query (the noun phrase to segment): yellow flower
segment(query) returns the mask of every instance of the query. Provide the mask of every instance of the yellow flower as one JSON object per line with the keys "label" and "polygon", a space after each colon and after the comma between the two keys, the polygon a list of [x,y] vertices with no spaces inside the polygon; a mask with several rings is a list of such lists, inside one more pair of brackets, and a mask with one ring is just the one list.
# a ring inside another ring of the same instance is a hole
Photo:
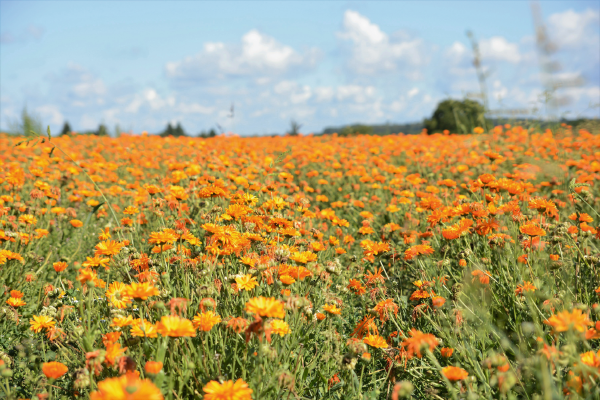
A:
{"label": "yellow flower", "polygon": [[109,287],[106,292],[106,296],[111,304],[113,306],[119,309],[123,309],[127,307],[131,302],[131,298],[125,294],[126,285],[121,282],[113,282]]}
{"label": "yellow flower", "polygon": [[234,278],[238,287],[238,289],[243,290],[249,291],[253,289],[254,287],[258,285],[258,283],[255,277],[249,274],[243,276]]}
{"label": "yellow flower", "polygon": [[160,322],[157,323],[157,330],[162,336],[177,337],[195,337],[196,333],[191,321],[187,319],[176,316],[170,315],[172,316],[163,316]]}
{"label": "yellow flower", "polygon": [[31,328],[30,329],[35,332],[38,333],[44,329],[48,330],[56,324],[52,317],[46,316],[35,316],[34,314],[33,319],[30,319]]}
{"label": "yellow flower", "polygon": [[285,316],[284,304],[280,301],[274,298],[266,298],[261,296],[259,297],[251,298],[246,304],[245,308],[247,312],[257,314],[264,317],[284,318]]}
{"label": "yellow flower", "polygon": [[278,334],[282,337],[289,333],[291,333],[291,329],[289,327],[288,323],[282,320],[278,319],[275,319],[270,322],[270,327],[273,334]]}
{"label": "yellow flower", "polygon": [[212,311],[206,311],[208,312],[198,314],[194,317],[193,322],[194,327],[202,331],[206,332],[211,330],[213,326],[221,322],[221,317]]}
{"label": "yellow flower", "polygon": [[378,335],[374,335],[370,334],[366,336],[365,336],[363,340],[364,343],[370,346],[377,348],[387,348],[388,346],[386,340],[382,337]]}
{"label": "yellow flower", "polygon": [[133,323],[131,329],[131,335],[134,336],[140,337],[157,338],[157,331],[156,326],[149,321],[144,319],[145,320],[136,319]]}
{"label": "yellow flower", "polygon": [[227,381],[220,383],[217,381],[211,381],[202,389],[205,393],[204,400],[252,400],[251,394],[253,393],[253,390],[249,388],[247,383],[241,379],[238,379],[235,383],[232,381]]}

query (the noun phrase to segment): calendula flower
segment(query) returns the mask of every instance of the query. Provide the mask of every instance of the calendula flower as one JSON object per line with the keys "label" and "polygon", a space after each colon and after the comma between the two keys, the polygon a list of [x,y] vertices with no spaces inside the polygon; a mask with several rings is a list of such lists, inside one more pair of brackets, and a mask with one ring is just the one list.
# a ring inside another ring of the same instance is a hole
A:
{"label": "calendula flower", "polygon": [[98,383],[98,391],[90,393],[90,400],[162,400],[164,399],[159,388],[154,383],[148,379],[140,379],[136,373],[132,372],[128,373],[119,377],[112,378],[108,378]]}
{"label": "calendula flower", "polygon": [[406,349],[408,357],[411,358],[415,355],[419,358],[423,357],[422,356],[422,348],[428,348],[431,352],[436,346],[440,345],[438,339],[432,334],[427,334],[415,329],[411,329],[409,333],[411,337],[407,338],[402,342],[402,346]]}
{"label": "calendula flower", "polygon": [[144,370],[147,374],[152,375],[157,375],[161,371],[163,367],[163,363],[161,362],[151,361],[147,361],[144,367]]}
{"label": "calendula flower", "polygon": [[211,381],[203,387],[204,394],[204,400],[252,400],[251,395],[253,391],[243,379],[239,379],[235,382],[231,381],[231,380],[220,383],[217,381]]}
{"label": "calendula flower", "polygon": [[37,333],[41,332],[44,329],[48,330],[56,324],[53,318],[45,315],[39,316],[34,315],[32,319],[30,319],[31,330]]}
{"label": "calendula flower", "polygon": [[424,255],[433,254],[434,250],[431,246],[427,245],[418,245],[411,247],[405,251],[405,254],[404,259],[407,260],[411,260],[417,256],[420,255]]}
{"label": "calendula flower", "polygon": [[149,321],[144,319],[145,320],[135,319],[131,326],[131,336],[154,338],[158,337],[157,336],[157,331],[156,326]]}
{"label": "calendula flower", "polygon": [[124,309],[131,303],[132,299],[124,293],[127,286],[121,282],[113,282],[109,287],[106,292],[106,296],[113,307],[120,309]]}
{"label": "calendula flower", "polygon": [[157,332],[163,336],[176,337],[196,337],[196,332],[192,323],[192,321],[175,315],[169,316],[163,316],[157,324]]}
{"label": "calendula flower", "polygon": [[42,371],[47,378],[53,379],[57,379],[65,375],[68,371],[68,367],[60,362],[48,362],[42,364]]}
{"label": "calendula flower", "polygon": [[57,262],[53,263],[53,267],[56,272],[59,273],[65,270],[68,266],[69,265],[65,262],[60,261],[62,262]]}
{"label": "calendula flower", "polygon": [[133,282],[125,288],[123,293],[127,296],[137,300],[147,300],[149,297],[158,295],[160,292],[152,283],[148,282],[144,282],[140,283]]}
{"label": "calendula flower", "polygon": [[205,332],[207,332],[211,330],[213,326],[221,322],[221,317],[212,311],[209,310],[205,312],[197,314],[193,320],[193,325],[195,328]]}
{"label": "calendula flower", "polygon": [[5,303],[13,307],[20,307],[26,305],[26,302],[19,298],[10,297]]}
{"label": "calendula flower", "polygon": [[583,313],[581,309],[575,309],[570,312],[566,310],[552,316],[543,322],[552,327],[554,332],[564,332],[570,329],[580,332],[584,332],[592,323],[589,319],[587,315]]}
{"label": "calendula flower", "polygon": [[363,338],[363,343],[376,348],[385,348],[389,347],[385,339],[382,337],[378,335],[373,335],[369,334]]}
{"label": "calendula flower", "polygon": [[326,304],[323,306],[323,310],[331,314],[340,315],[341,313],[341,309],[339,308],[334,304],[330,305]]}
{"label": "calendula flower", "polygon": [[453,382],[461,380],[464,380],[468,375],[467,371],[459,367],[451,366],[447,366],[442,369],[442,372],[445,377],[449,380]]}
{"label": "calendula flower", "polygon": [[120,316],[114,317],[110,326],[112,327],[116,327],[121,328],[133,324],[134,320],[132,316],[128,315],[129,316]]}
{"label": "calendula flower", "polygon": [[247,312],[257,314],[263,317],[282,318],[286,317],[285,316],[284,304],[280,301],[274,298],[268,298],[260,296],[260,297],[251,298],[246,304],[245,308]]}
{"label": "calendula flower", "polygon": [[244,290],[249,291],[251,290],[258,285],[258,283],[255,277],[249,274],[240,277],[236,277],[235,279],[237,286],[239,290]]}
{"label": "calendula flower", "polygon": [[109,240],[98,243],[96,246],[95,256],[101,255],[105,255],[110,256],[118,254],[125,245],[122,243],[110,240]]}
{"label": "calendula flower", "polygon": [[278,334],[282,337],[291,332],[291,329],[290,329],[288,324],[284,321],[279,319],[275,319],[270,321],[270,326],[272,334]]}
{"label": "calendula flower", "polygon": [[545,236],[546,234],[545,230],[532,223],[524,225],[522,225],[519,229],[521,233],[532,237],[541,236]]}

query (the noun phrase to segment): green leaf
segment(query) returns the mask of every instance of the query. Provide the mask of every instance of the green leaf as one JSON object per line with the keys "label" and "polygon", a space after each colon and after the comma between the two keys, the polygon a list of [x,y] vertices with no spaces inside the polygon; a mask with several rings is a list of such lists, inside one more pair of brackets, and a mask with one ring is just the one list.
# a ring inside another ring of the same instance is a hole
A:
{"label": "green leaf", "polygon": [[48,139],[51,140],[51,134],[50,127],[48,124],[47,129],[47,131]]}

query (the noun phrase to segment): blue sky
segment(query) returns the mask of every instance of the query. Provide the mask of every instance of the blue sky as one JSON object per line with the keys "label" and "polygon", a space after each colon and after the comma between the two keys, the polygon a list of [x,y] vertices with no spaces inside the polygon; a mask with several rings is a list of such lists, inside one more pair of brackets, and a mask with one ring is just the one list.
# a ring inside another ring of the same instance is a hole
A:
{"label": "blue sky", "polygon": [[[118,123],[122,130],[158,132],[169,122],[181,122],[185,130],[193,134],[220,125],[223,129],[241,134],[283,133],[293,119],[301,123],[303,133],[320,132],[324,127],[355,123],[413,122],[430,115],[438,102],[448,96],[459,98],[479,90],[466,31],[472,29],[480,44],[491,108],[523,108],[542,114],[542,86],[530,1],[510,1],[292,2],[98,1],[0,1],[0,127],[7,128],[25,105],[56,132],[67,119],[75,130],[94,129],[103,121],[112,131]],[[564,103],[559,111],[568,117],[600,115],[600,7],[598,1],[541,1],[541,9],[548,33],[557,50],[551,56],[560,68],[555,73],[555,80],[580,81],[578,86],[561,88],[557,93]],[[228,115],[231,103],[236,107],[233,119]]]}

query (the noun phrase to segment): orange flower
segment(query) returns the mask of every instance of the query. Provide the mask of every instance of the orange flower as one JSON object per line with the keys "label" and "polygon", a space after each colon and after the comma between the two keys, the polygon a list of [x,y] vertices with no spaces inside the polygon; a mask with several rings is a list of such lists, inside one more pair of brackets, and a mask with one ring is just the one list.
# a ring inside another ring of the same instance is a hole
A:
{"label": "orange flower", "polygon": [[290,329],[288,324],[284,321],[279,319],[272,319],[269,326],[272,334],[278,334],[282,337],[289,333],[291,333],[291,329]]}
{"label": "orange flower", "polygon": [[53,263],[53,267],[56,272],[59,273],[65,270],[68,266],[69,265],[65,262],[60,261],[62,262],[57,262]]}
{"label": "orange flower", "polygon": [[98,391],[90,393],[90,400],[162,400],[164,399],[159,388],[154,383],[148,379],[140,379],[135,372],[130,372],[119,377],[112,378],[108,378],[98,383]]}
{"label": "orange flower", "polygon": [[121,243],[112,240],[109,240],[98,243],[95,247],[96,248],[95,255],[97,256],[101,255],[105,255],[110,256],[118,254],[125,245]]}
{"label": "orange flower", "polygon": [[519,228],[521,233],[532,237],[541,236],[545,236],[546,234],[545,230],[532,223],[524,225],[523,225]]}
{"label": "orange flower", "polygon": [[297,281],[292,277],[288,275],[282,275],[281,277],[280,275],[280,280],[283,284],[288,285],[290,285]]}
{"label": "orange flower", "polygon": [[526,292],[533,292],[537,289],[531,282],[527,281],[525,281],[523,285],[519,284],[515,290],[515,294],[519,295],[523,295]]}
{"label": "orange flower", "polygon": [[146,282],[140,283],[133,282],[125,288],[123,292],[125,296],[131,297],[136,300],[147,300],[149,297],[158,295],[160,293],[158,289],[150,282]]}
{"label": "orange flower", "polygon": [[196,333],[193,325],[191,321],[187,319],[172,315],[170,316],[163,316],[157,324],[157,332],[163,336],[176,337],[195,337]]}
{"label": "orange flower", "polygon": [[283,319],[285,317],[285,313],[284,306],[282,302],[273,298],[268,298],[260,296],[260,297],[251,298],[246,304],[245,308],[247,312],[257,314],[263,317],[270,317]]}
{"label": "orange flower", "polygon": [[386,322],[389,318],[389,314],[393,313],[396,315],[398,312],[398,307],[393,301],[393,299],[388,299],[378,303],[374,308],[374,311],[378,313],[381,321]]}
{"label": "orange flower", "polygon": [[131,331],[132,336],[153,338],[157,338],[157,331],[156,326],[149,321],[144,319],[144,320],[137,319],[132,322]]}
{"label": "orange flower", "polygon": [[10,294],[10,297],[18,299],[22,298],[24,295],[21,291],[17,290],[11,290],[9,294]]}
{"label": "orange flower", "polygon": [[217,381],[211,381],[203,387],[204,394],[204,400],[252,400],[251,395],[253,391],[243,379],[238,379],[235,383],[231,380],[220,383]]}
{"label": "orange flower", "polygon": [[445,347],[441,349],[441,353],[442,357],[447,358],[451,357],[453,353],[453,350],[454,349]]}
{"label": "orange flower", "polygon": [[411,247],[405,251],[405,254],[404,259],[407,260],[411,260],[417,256],[420,255],[427,255],[431,254],[435,251],[434,250],[431,246],[427,245],[417,245]]}
{"label": "orange flower", "polygon": [[163,363],[161,362],[151,361],[147,361],[144,367],[145,372],[150,375],[157,375],[161,371],[163,367]]}
{"label": "orange flower", "polygon": [[246,275],[240,276],[239,276],[235,278],[236,283],[239,290],[244,290],[249,291],[251,290],[258,285],[258,283],[255,277],[249,274]]}
{"label": "orange flower", "polygon": [[47,362],[42,365],[42,371],[47,378],[53,379],[57,379],[65,375],[68,371],[68,367],[60,362]]}
{"label": "orange flower", "polygon": [[330,305],[326,304],[323,307],[324,311],[325,311],[331,314],[340,315],[341,313],[341,309],[339,308],[334,304]]}
{"label": "orange flower", "polygon": [[369,334],[363,338],[363,343],[376,348],[385,348],[389,347],[385,339],[382,337],[378,335],[373,335]]}
{"label": "orange flower", "polygon": [[49,330],[51,328],[56,324],[52,317],[46,316],[44,315],[40,316],[36,316],[34,315],[32,319],[30,319],[31,330],[34,332],[39,333],[43,329]]}
{"label": "orange flower", "polygon": [[20,307],[26,305],[26,304],[27,303],[20,298],[18,298],[11,297],[5,302],[9,305],[13,307]]}
{"label": "orange flower", "polygon": [[449,380],[453,382],[461,380],[464,380],[468,375],[467,371],[459,367],[449,366],[442,368],[442,372],[445,377]]}
{"label": "orange flower", "polygon": [[572,329],[578,332],[583,332],[592,324],[587,315],[583,313],[581,309],[575,309],[570,312],[565,310],[545,320],[544,323],[552,327],[553,329],[553,333],[560,332],[564,332]]}
{"label": "orange flower", "polygon": [[78,228],[82,226],[83,226],[83,222],[79,220],[75,219],[74,219],[70,221],[70,223],[73,227]]}
{"label": "orange flower", "polygon": [[415,329],[411,329],[409,333],[411,337],[406,339],[402,343],[402,347],[406,348],[408,358],[410,359],[415,355],[419,358],[423,357],[422,356],[421,350],[428,347],[431,352],[435,347],[439,345],[438,339],[432,334],[427,334],[422,332]]}
{"label": "orange flower", "polygon": [[193,322],[194,327],[202,331],[207,332],[211,330],[213,326],[221,322],[221,317],[212,311],[206,311],[208,312],[198,314],[194,317]]}

